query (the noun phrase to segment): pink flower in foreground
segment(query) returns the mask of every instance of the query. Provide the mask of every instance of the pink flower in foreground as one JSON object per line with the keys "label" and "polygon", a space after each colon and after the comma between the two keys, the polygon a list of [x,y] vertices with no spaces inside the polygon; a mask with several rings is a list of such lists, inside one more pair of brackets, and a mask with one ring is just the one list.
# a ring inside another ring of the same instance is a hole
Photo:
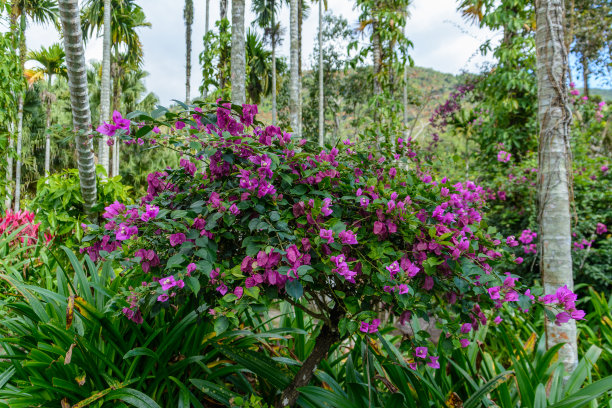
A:
{"label": "pink flower in foreground", "polygon": [[598,223],[596,227],[596,234],[600,235],[605,233],[607,232],[607,228],[605,224],[601,223]]}
{"label": "pink flower in foreground", "polygon": [[426,358],[428,349],[426,348],[428,347],[416,347],[415,350],[415,356],[419,358]]}

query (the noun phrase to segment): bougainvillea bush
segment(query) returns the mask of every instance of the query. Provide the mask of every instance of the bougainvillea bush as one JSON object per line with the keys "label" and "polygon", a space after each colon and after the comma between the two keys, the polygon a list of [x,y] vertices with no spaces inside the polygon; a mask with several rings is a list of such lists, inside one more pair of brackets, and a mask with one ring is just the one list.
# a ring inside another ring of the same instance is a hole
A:
{"label": "bougainvillea bush", "polygon": [[[466,347],[474,330],[490,319],[499,323],[504,306],[527,311],[536,302],[545,304],[550,316],[560,324],[571,318],[581,319],[585,313],[575,308],[576,296],[566,288],[538,299],[541,290],[523,288],[518,277],[498,267],[503,262],[522,262],[508,251],[515,239],[490,235],[480,213],[486,197],[482,188],[470,182],[450,185],[445,178],[434,180],[419,168],[412,143],[398,138],[394,157],[347,140],[323,152],[308,152],[306,140],[295,140],[276,126],[264,127],[254,119],[257,106],[223,104],[214,106],[203,105],[176,113],[160,108],[150,115],[139,112],[130,115],[131,124],[113,132],[119,140],[182,152],[179,168],[162,170],[148,175],[148,193],[136,206],[116,202],[105,209],[103,226],[88,225],[87,251],[93,259],[104,258],[118,261],[132,284],[125,292],[129,305],[122,310],[126,318],[138,324],[163,310],[184,303],[187,297],[196,297],[211,307],[203,318],[212,320],[218,333],[232,326],[247,325],[242,310],[270,310],[279,300],[288,302],[321,321],[317,342],[290,386],[280,395],[281,406],[294,404],[298,387],[308,384],[314,369],[332,344],[351,335],[372,336],[388,322],[380,320],[385,313],[405,323],[412,318],[436,319],[444,334],[440,340],[447,349]],[[414,370],[440,367],[432,342],[410,338],[401,345]]]}

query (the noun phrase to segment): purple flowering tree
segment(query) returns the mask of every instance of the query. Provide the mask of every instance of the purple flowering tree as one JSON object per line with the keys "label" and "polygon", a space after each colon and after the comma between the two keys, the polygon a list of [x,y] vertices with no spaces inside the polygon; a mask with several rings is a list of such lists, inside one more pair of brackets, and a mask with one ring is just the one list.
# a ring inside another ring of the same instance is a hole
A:
{"label": "purple flowering tree", "polygon": [[[439,339],[450,347],[468,347],[472,333],[490,319],[499,324],[506,307],[528,312],[533,303],[544,304],[552,318],[560,323],[585,316],[575,305],[575,296],[566,288],[540,299],[541,289],[528,289],[519,284],[519,277],[501,269],[500,265],[519,261],[508,250],[517,240],[489,234],[480,214],[488,196],[482,188],[470,182],[449,185],[446,179],[436,180],[422,171],[415,171],[417,157],[409,142],[398,139],[395,161],[374,154],[365,146],[348,141],[328,151],[310,152],[304,149],[305,140],[296,140],[276,126],[265,127],[254,119],[258,107],[227,104],[201,107],[177,113],[159,110],[152,116],[139,113],[132,116],[132,140],[125,131],[118,136],[129,143],[139,139],[155,148],[167,147],[183,153],[179,168],[149,174],[147,194],[138,205],[126,206],[117,202],[105,209],[106,224],[100,227],[91,224],[89,256],[117,260],[134,283],[126,291],[125,317],[137,322],[195,296],[213,321],[217,334],[241,323],[244,315],[256,307],[273,308],[277,302],[287,302],[318,320],[318,333],[312,353],[303,363],[291,384],[278,395],[277,406],[292,406],[298,398],[298,389],[310,382],[314,370],[333,344],[353,336],[377,336],[378,329],[394,322],[380,318],[384,310],[394,319],[409,324],[412,318],[436,318],[445,335]],[[435,350],[427,339],[413,337],[403,344],[412,368],[440,367]]]}

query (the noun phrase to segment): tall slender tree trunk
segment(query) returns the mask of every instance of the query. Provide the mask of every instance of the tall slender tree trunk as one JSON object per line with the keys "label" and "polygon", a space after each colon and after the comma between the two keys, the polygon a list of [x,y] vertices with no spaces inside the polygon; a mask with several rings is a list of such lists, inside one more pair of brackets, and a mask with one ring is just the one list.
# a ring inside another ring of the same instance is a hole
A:
{"label": "tall slender tree trunk", "polygon": [[[222,52],[220,57],[218,66],[219,68],[219,89],[224,91],[226,84],[226,78],[224,69],[226,66],[227,56],[225,52]],[[227,0],[220,0],[220,20],[227,19]],[[220,29],[219,37],[222,37],[226,30],[224,29]]]}
{"label": "tall slender tree trunk", "polygon": [[44,98],[46,106],[46,116],[45,139],[45,161],[44,165],[45,177],[48,177],[50,173],[50,161],[51,147],[50,134],[49,129],[51,125],[51,105],[54,98],[51,93],[52,80],[52,76],[53,75],[49,74],[48,83],[48,91]]}
{"label": "tall slender tree trunk", "polygon": [[589,89],[589,72],[588,61],[583,57],[581,62],[582,66],[583,82],[583,95],[589,97],[590,90]]}
{"label": "tall slender tree trunk", "polygon": [[323,0],[319,0],[319,24],[318,35],[319,57],[319,116],[319,136],[318,140],[320,148],[324,146],[324,99],[323,76],[323,42],[322,38],[323,28]]}
{"label": "tall slender tree trunk", "polygon": [[[11,121],[9,124],[9,133],[8,137],[9,147],[6,159],[7,161],[7,172],[5,204],[5,209],[10,209],[12,201],[11,190],[11,184],[13,180],[13,172],[14,162],[13,157],[10,153],[14,148],[14,142],[15,134],[14,136],[15,124]],[[17,22],[17,2],[13,1],[11,5],[11,12],[9,17],[10,21],[10,27],[12,34],[12,42],[14,46],[17,46],[20,38],[20,31]]]}
{"label": "tall slender tree trunk", "polygon": [[58,0],[59,12],[63,30],[64,44],[73,119],[73,125],[77,133],[76,137],[77,157],[81,191],[85,210],[89,215],[96,203],[97,195],[95,163],[91,134],[91,119],[88,94],[86,68],[79,10],[78,0]]}
{"label": "tall slender tree trunk", "polygon": [[193,11],[193,0],[185,0],[184,16],[185,24],[186,53],[186,96],[185,100],[188,105],[190,102],[190,91],[191,69],[191,56],[192,42],[191,37],[192,37]]}
{"label": "tall slender tree trunk", "polygon": [[382,54],[380,34],[378,32],[378,26],[377,22],[372,22],[372,29],[373,30],[372,37],[373,63],[373,72],[374,94],[378,95],[382,92],[382,88],[380,83],[379,76],[380,72],[382,68]]}
{"label": "tall slender tree trunk", "polygon": [[232,101],[239,105],[246,103],[246,88],[245,84],[246,78],[246,69],[244,20],[245,6],[245,0],[232,0],[232,26],[231,69],[231,79]]}
{"label": "tall slender tree trunk", "polygon": [[298,112],[299,106],[299,80],[298,57],[298,0],[290,0],[290,96],[289,100],[290,114],[290,125],[295,135],[299,136],[299,116]]}
{"label": "tall slender tree trunk", "polygon": [[16,150],[17,158],[15,168],[15,182],[14,207],[15,212],[19,210],[20,204],[21,176],[21,169],[22,163],[21,159],[22,151],[23,123],[23,115],[24,95],[20,94],[18,100],[17,128],[17,137]]}
{"label": "tall slender tree trunk", "polygon": [[[99,123],[100,125],[110,120],[111,90],[111,9],[111,0],[104,0],[104,26],[103,49],[101,88],[100,115]],[[98,150],[98,162],[105,169],[106,174],[110,176],[110,149],[108,143],[108,137],[103,136],[99,139]]]}
{"label": "tall slender tree trunk", "polygon": [[[22,159],[23,123],[23,111],[25,95],[25,91],[19,95],[18,104],[17,127],[17,142],[16,149],[17,159],[15,169],[15,184],[14,207],[15,212],[19,210],[20,204]],[[22,10],[20,18],[20,31],[19,48],[20,70],[23,75],[25,67],[25,59],[27,51],[25,38],[26,22],[25,11]]]}
{"label": "tall slender tree trunk", "polygon": [[[536,0],[536,15],[537,19],[536,44],[538,91],[538,114],[540,125],[539,168],[539,182],[538,186],[540,242],[542,278],[545,294],[554,294],[558,288],[565,285],[572,290],[573,284],[571,249],[570,199],[571,181],[571,155],[569,139],[569,128],[571,120],[566,83],[567,73],[567,54],[564,43],[563,0]],[[577,365],[576,327],[574,319],[558,326],[547,318],[546,325],[546,338],[548,348],[560,343],[566,343],[559,351],[559,359],[570,373]]]}
{"label": "tall slender tree trunk", "polygon": [[[408,72],[407,67],[405,62],[403,68],[403,85],[402,90],[403,118],[405,129],[404,134],[404,138],[408,138]],[[405,37],[405,32],[407,21],[403,28],[403,34]],[[406,10],[406,14],[408,17],[408,7]]]}
{"label": "tall slender tree trunk", "polygon": [[302,139],[302,34],[303,12],[303,0],[298,0],[298,28],[297,32],[298,40],[298,137]]}
{"label": "tall slender tree trunk", "polygon": [[[210,7],[210,0],[206,0],[205,3],[205,36],[209,31],[209,27]],[[203,98],[206,99],[207,97],[207,87],[204,87],[203,92]]]}
{"label": "tall slender tree trunk", "polygon": [[[272,60],[272,124],[276,126],[277,118],[277,99],[276,64],[276,42],[277,40],[275,28],[275,13],[273,11],[271,18],[271,23],[270,27],[271,31],[272,55],[271,54]],[[272,3],[272,9],[275,11],[275,5],[273,0]]]}

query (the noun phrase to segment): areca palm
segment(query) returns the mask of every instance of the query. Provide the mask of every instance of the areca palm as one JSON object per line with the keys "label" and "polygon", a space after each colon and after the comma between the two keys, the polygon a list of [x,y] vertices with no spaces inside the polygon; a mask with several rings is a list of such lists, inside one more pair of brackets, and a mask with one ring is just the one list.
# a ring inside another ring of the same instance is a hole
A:
{"label": "areca palm", "polygon": [[[142,44],[137,29],[152,26],[147,20],[141,7],[133,0],[110,0],[110,48],[112,48],[114,56],[109,59],[109,63],[103,67],[102,76],[109,75],[112,79],[113,86],[112,101],[112,108],[120,111],[120,76],[126,71],[125,67],[119,66],[117,64],[141,66],[143,62]],[[88,0],[83,11],[83,19],[82,24],[83,32],[92,37],[93,33],[99,34],[104,25],[105,5],[109,0]],[[106,110],[109,96],[102,95],[100,121],[108,120],[110,109]],[[118,168],[118,144],[115,144],[113,149],[112,172],[113,176]],[[100,155],[104,157],[106,149],[105,144],[101,144]],[[120,57],[121,51],[125,51],[124,55]],[[114,58],[115,62],[111,62]]]}
{"label": "areca palm", "polygon": [[249,30],[247,33],[245,47],[246,51],[247,73],[247,78],[246,91],[250,103],[259,104],[262,96],[268,96],[273,93],[273,84],[276,79],[275,77],[278,71],[284,71],[284,62],[281,60],[272,59],[272,52],[265,49],[262,41],[257,34]]}
{"label": "areca palm", "polygon": [[319,6],[319,26],[318,31],[319,53],[319,111],[318,115],[319,125],[319,137],[318,141],[321,148],[324,144],[324,100],[323,77],[323,43],[322,39],[323,29],[323,5],[325,6],[325,10],[327,10],[327,0],[318,0]]}
{"label": "areca palm", "polygon": [[264,30],[264,40],[271,45],[272,70],[271,81],[272,107],[272,123],[276,126],[277,114],[277,104],[276,57],[276,47],[280,45],[282,41],[283,30],[280,24],[276,20],[277,15],[280,10],[281,5],[280,1],[274,0],[254,0],[252,4],[252,10],[256,15],[256,20],[251,24],[257,25]]}
{"label": "areca palm", "polygon": [[[55,2],[51,0],[13,0],[11,3],[11,29],[18,44],[21,70],[23,72],[27,52],[26,45],[26,38],[25,34],[28,21],[28,17],[32,22],[45,24],[50,22],[57,23],[57,6]],[[24,94],[20,93],[18,100],[17,129],[17,161],[15,169],[15,188],[14,205],[15,211],[19,210],[20,201],[21,179],[21,166],[22,162],[21,157],[23,130],[23,114]],[[9,159],[9,166],[12,170],[12,159]]]}
{"label": "areca palm", "polygon": [[231,67],[231,78],[232,100],[239,105],[246,102],[245,84],[246,80],[245,34],[244,25],[245,0],[232,0],[232,28]]}
{"label": "areca palm", "polygon": [[78,0],[59,0],[59,7],[63,30],[64,43],[73,117],[73,123],[75,130],[80,132],[76,137],[78,167],[81,191],[86,212],[91,212],[92,208],[96,204],[97,196],[96,175],[92,141],[86,133],[90,132],[91,124],[87,85],[87,75],[80,23]]}
{"label": "areca palm", "polygon": [[190,88],[191,66],[191,51],[192,47],[191,40],[193,19],[194,15],[193,4],[193,0],[185,0],[184,15],[185,25],[186,35],[185,33],[186,49],[186,96],[185,98],[187,104],[190,100]]}
{"label": "areca palm", "polygon": [[41,98],[44,103],[46,108],[45,112],[46,116],[45,137],[45,176],[49,176],[50,164],[50,135],[47,131],[51,124],[51,104],[55,101],[56,97],[51,91],[52,80],[54,75],[66,75],[66,68],[64,63],[65,57],[65,53],[61,46],[56,43],[47,48],[43,46],[40,50],[32,51],[28,54],[28,59],[36,62],[42,66],[33,71],[47,78],[47,89],[41,90]]}

